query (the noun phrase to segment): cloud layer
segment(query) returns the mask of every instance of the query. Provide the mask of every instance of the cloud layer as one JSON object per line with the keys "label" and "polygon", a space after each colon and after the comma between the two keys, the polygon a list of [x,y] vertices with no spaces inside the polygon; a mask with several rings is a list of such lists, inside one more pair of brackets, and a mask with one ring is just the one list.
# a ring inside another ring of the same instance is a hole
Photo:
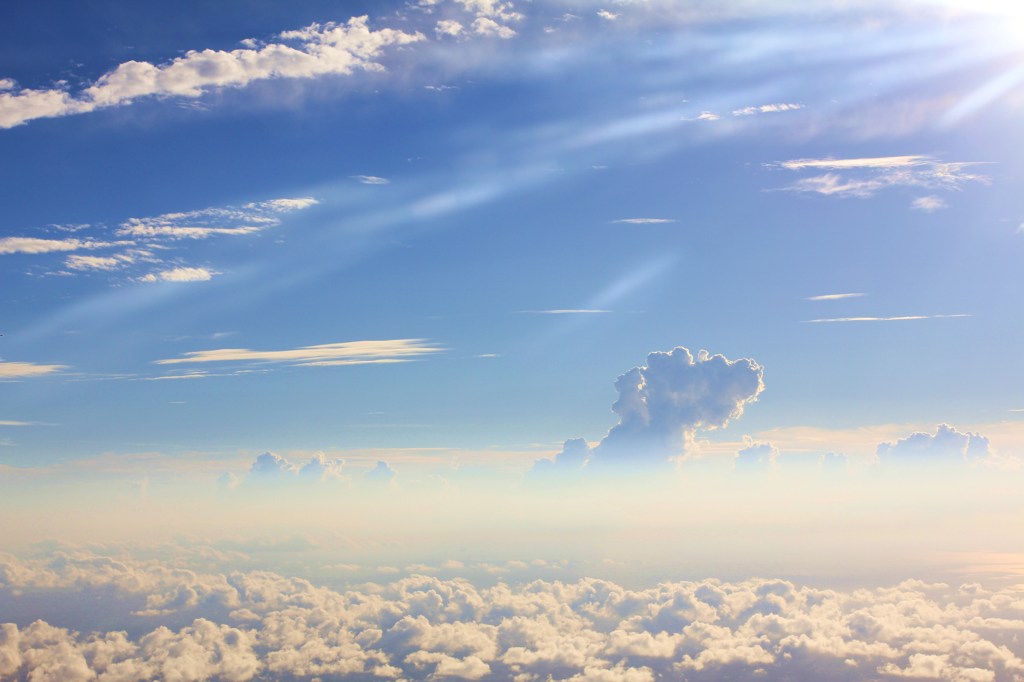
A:
{"label": "cloud layer", "polygon": [[[3,679],[60,680],[194,680],[311,679],[322,675],[338,679],[599,680],[623,681],[749,679],[895,680],[909,677],[938,680],[1009,681],[1023,674],[1024,601],[1017,589],[989,590],[974,582],[955,587],[909,580],[892,587],[846,590],[812,588],[777,579],[677,581],[633,588],[594,578],[480,586],[464,579],[411,575],[389,582],[335,590],[267,571],[221,572],[190,568],[180,561],[137,560],[122,552],[117,558],[79,551],[61,551],[35,560],[0,556],[0,599],[11,606],[25,599],[94,600],[102,594],[103,622],[116,622],[125,629],[78,632],[64,624],[37,621],[0,624],[0,675]],[[458,571],[460,562],[446,562],[450,570]]]}

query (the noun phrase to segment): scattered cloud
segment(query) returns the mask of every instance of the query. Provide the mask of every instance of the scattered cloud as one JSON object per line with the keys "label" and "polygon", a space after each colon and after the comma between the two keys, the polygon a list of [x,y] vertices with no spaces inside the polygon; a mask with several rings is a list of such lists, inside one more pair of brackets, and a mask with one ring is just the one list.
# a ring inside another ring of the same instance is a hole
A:
{"label": "scattered cloud", "polygon": [[654,224],[673,223],[677,221],[674,219],[658,218],[627,218],[611,221],[614,223],[639,224]]}
{"label": "scattered cloud", "polygon": [[510,39],[516,35],[516,31],[510,27],[499,23],[489,17],[479,17],[473,21],[472,27],[473,32],[479,35],[488,36],[494,36],[503,39]]}
{"label": "scattered cloud", "polygon": [[364,474],[364,478],[368,481],[380,483],[389,483],[393,481],[398,474],[386,461],[378,460],[374,468]]}
{"label": "scattered cloud", "polygon": [[944,314],[940,315],[911,315],[901,316],[879,317],[866,316],[862,317],[831,318],[807,320],[806,323],[835,323],[858,322],[877,322],[900,321],[909,321],[930,319],[957,318],[970,317],[970,314]]}
{"label": "scattered cloud", "polygon": [[443,36],[454,37],[461,36],[464,32],[464,27],[459,21],[453,20],[441,20],[436,23],[435,32],[439,37]]}
{"label": "scattered cloud", "polygon": [[68,256],[65,260],[65,267],[72,270],[93,270],[112,271],[135,262],[135,258],[130,252],[107,257],[103,256],[92,256],[76,254]]}
{"label": "scattered cloud", "polygon": [[0,380],[40,376],[59,372],[67,368],[67,365],[53,364],[39,364],[27,362],[10,362],[0,361]]}
{"label": "scattered cloud", "polygon": [[737,452],[735,462],[737,469],[742,470],[773,468],[778,460],[779,451],[771,442],[755,442],[749,436],[744,438],[745,447]]}
{"label": "scattered cloud", "polygon": [[[834,171],[798,180],[784,189],[804,193],[814,193],[831,196],[868,198],[884,189],[898,187],[912,187],[938,190],[960,190],[967,182],[988,182],[988,177],[966,170],[982,162],[943,162],[932,157],[920,155],[838,159],[799,159],[770,164],[769,168],[779,168],[793,171],[816,170]],[[931,197],[933,205],[942,199]]]}
{"label": "scattered cloud", "polygon": [[240,362],[285,363],[298,366],[332,366],[403,362],[445,350],[423,339],[383,340],[340,342],[274,351],[262,351],[234,348],[187,352],[183,357],[157,360],[155,364],[163,365],[214,362]]}
{"label": "scattered cloud", "polygon": [[933,212],[942,209],[947,208],[948,204],[941,198],[933,195],[915,198],[911,203],[911,209],[927,212]]}
{"label": "scattered cloud", "polygon": [[12,82],[11,87],[0,90],[0,128],[9,128],[37,119],[84,113],[108,107],[128,105],[141,98],[157,96],[195,99],[214,88],[242,88],[255,81],[277,78],[306,79],[327,75],[348,75],[357,70],[381,70],[381,65],[376,60],[388,47],[405,45],[423,40],[424,35],[387,28],[374,30],[369,27],[367,17],[354,17],[344,23],[315,23],[299,30],[285,31],[278,35],[279,42],[229,51],[206,49],[198,51],[191,50],[170,62],[158,65],[141,61],[124,62],[79,92],[71,92],[66,85],[50,89],[22,89]]}
{"label": "scattered cloud", "polygon": [[353,178],[363,184],[374,185],[383,185],[390,184],[390,180],[382,177],[367,175],[354,175]]}
{"label": "scattered cloud", "polygon": [[939,424],[935,434],[916,432],[895,442],[879,444],[876,455],[884,462],[930,462],[934,463],[974,461],[989,456],[989,440],[977,433],[961,432],[947,424]]}
{"label": "scattered cloud", "polygon": [[838,300],[865,296],[865,294],[861,293],[838,293],[834,294],[829,294],[806,297],[805,300],[812,301],[821,301]]}
{"label": "scattered cloud", "polygon": [[804,108],[804,105],[792,103],[776,103],[757,106],[749,106],[731,111],[733,116],[749,116],[761,113],[775,113],[798,110]]}
{"label": "scattered cloud", "polygon": [[15,420],[0,420],[0,426],[9,427],[16,427],[31,426],[41,424],[38,422],[31,422]]}
{"label": "scattered cloud", "polygon": [[620,14],[609,11],[605,9],[601,9],[596,12],[597,16],[604,20],[613,21],[619,18]]}
{"label": "scattered cloud", "polygon": [[149,283],[161,281],[166,282],[188,282],[209,281],[214,276],[220,273],[201,267],[177,267],[171,269],[150,273],[141,277],[140,281]]}

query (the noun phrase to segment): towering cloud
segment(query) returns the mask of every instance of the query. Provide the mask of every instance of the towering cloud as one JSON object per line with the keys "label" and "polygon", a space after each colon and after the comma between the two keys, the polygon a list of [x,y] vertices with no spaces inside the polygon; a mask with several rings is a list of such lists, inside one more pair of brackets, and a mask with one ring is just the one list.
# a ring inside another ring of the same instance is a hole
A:
{"label": "towering cloud", "polygon": [[938,463],[953,463],[979,459],[989,456],[989,440],[977,433],[961,432],[948,424],[939,424],[935,435],[918,431],[893,443],[883,443],[878,446],[877,453],[881,460],[893,462],[928,461]]}
{"label": "towering cloud", "polygon": [[561,471],[582,466],[585,462],[588,466],[661,464],[670,459],[685,456],[689,444],[699,429],[716,429],[741,416],[746,405],[755,400],[764,388],[763,369],[755,361],[748,359],[729,360],[721,354],[711,355],[702,349],[695,358],[687,348],[678,347],[669,352],[653,352],[648,355],[646,365],[635,367],[619,377],[614,384],[620,396],[611,408],[619,417],[619,421],[592,451],[580,440],[570,440],[553,462],[536,464],[535,473]]}

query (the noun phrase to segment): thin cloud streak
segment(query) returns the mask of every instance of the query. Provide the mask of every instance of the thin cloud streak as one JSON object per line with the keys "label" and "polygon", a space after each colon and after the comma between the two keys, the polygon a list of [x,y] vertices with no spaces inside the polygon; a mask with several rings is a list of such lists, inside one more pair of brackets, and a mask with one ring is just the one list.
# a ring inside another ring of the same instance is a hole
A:
{"label": "thin cloud streak", "polygon": [[804,300],[811,301],[821,301],[838,300],[859,297],[863,297],[865,293],[838,293],[834,294],[829,294],[806,297]]}
{"label": "thin cloud streak", "polygon": [[915,315],[901,316],[879,317],[868,316],[856,317],[816,319],[803,321],[806,323],[832,323],[855,322],[876,322],[899,321],[907,321],[931,319],[958,318],[970,317],[973,315],[967,314],[941,314],[939,315]]}
{"label": "thin cloud streak", "polygon": [[308,346],[293,349],[266,351],[232,348],[186,352],[183,357],[157,360],[153,363],[163,365],[214,362],[257,362],[286,363],[299,366],[326,366],[360,364],[375,364],[401,362],[446,350],[423,339],[396,339],[341,342]]}

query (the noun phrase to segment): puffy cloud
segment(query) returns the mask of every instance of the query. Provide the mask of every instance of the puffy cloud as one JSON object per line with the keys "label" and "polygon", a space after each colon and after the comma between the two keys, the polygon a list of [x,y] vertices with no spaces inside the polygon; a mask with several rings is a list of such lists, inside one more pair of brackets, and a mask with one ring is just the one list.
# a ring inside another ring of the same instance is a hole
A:
{"label": "puffy cloud", "polygon": [[634,368],[618,377],[614,385],[620,396],[612,407],[620,420],[593,450],[581,439],[569,440],[554,460],[538,460],[531,471],[531,475],[564,474],[583,466],[662,464],[669,459],[683,456],[698,430],[723,428],[730,420],[741,416],[746,405],[755,400],[764,388],[762,367],[750,359],[729,360],[721,355],[711,355],[702,349],[695,358],[685,347],[678,347],[669,352],[654,352],[648,355],[646,365]]}
{"label": "puffy cloud", "polygon": [[418,357],[438,352],[442,349],[422,339],[397,339],[391,340],[340,342],[273,351],[257,351],[233,348],[186,352],[183,357],[157,360],[155,364],[165,365],[172,364],[218,362],[283,362],[300,366],[332,366],[403,362]]}
{"label": "puffy cloud", "polygon": [[777,461],[779,453],[778,449],[769,442],[759,443],[755,442],[748,437],[743,438],[747,446],[737,452],[735,462],[737,469],[757,469],[767,467],[774,467]]}
{"label": "puffy cloud", "polygon": [[788,103],[775,103],[765,105],[745,107],[731,111],[733,116],[750,116],[761,113],[776,113],[797,110],[804,108],[802,104]]}
{"label": "puffy cloud", "polygon": [[961,432],[948,424],[939,424],[935,434],[916,432],[893,443],[881,443],[877,449],[877,455],[882,461],[899,462],[913,462],[917,461],[939,463],[965,462],[989,457],[989,440],[977,433]]}
{"label": "puffy cloud", "polygon": [[701,350],[695,358],[687,348],[677,347],[669,353],[655,352],[648,355],[646,365],[634,368],[619,377],[614,384],[620,396],[611,408],[619,415],[620,420],[595,449],[594,461],[626,461],[654,457],[660,459],[683,454],[686,441],[699,429],[716,429],[741,416],[746,405],[756,400],[764,387],[762,369],[754,360],[742,359],[731,361],[721,355],[713,355]]}
{"label": "puffy cloud", "polygon": [[915,198],[911,203],[911,209],[918,210],[930,213],[947,207],[947,203],[942,198],[932,195]]}
{"label": "puffy cloud", "polygon": [[386,461],[377,461],[375,467],[364,474],[364,478],[369,481],[381,483],[388,483],[394,480],[397,473]]}
{"label": "puffy cloud", "polygon": [[[535,580],[524,584],[481,587],[460,578],[447,580],[422,575],[336,590],[266,571],[215,573],[134,559],[122,552],[117,559],[77,551],[28,560],[0,555],[0,591],[8,604],[45,595],[52,600],[75,594],[91,600],[103,594],[102,622],[124,622],[132,631],[78,633],[59,623],[0,624],[0,675],[5,679],[52,680],[200,680],[307,679],[317,676],[345,679],[376,677],[544,680],[762,679],[864,679],[1013,680],[1024,674],[1024,646],[1016,635],[1024,630],[1024,605],[1016,588],[990,591],[971,584],[958,588],[912,580],[890,587],[841,590],[807,587],[777,579],[674,581],[628,588],[606,580],[583,578],[570,582]],[[180,620],[179,625],[141,624],[124,607],[142,597],[151,607],[146,617]]]}
{"label": "puffy cloud", "polygon": [[435,32],[439,36],[457,37],[464,32],[464,28],[462,24],[455,20],[439,20],[436,25]]}
{"label": "puffy cloud", "polygon": [[404,45],[422,40],[422,35],[387,28],[372,30],[364,16],[351,18],[347,23],[312,24],[300,30],[286,31],[278,35],[281,41],[260,46],[251,43],[247,49],[190,51],[168,63],[158,65],[133,60],[119,65],[76,95],[62,89],[38,90],[17,89],[15,85],[0,92],[0,128],[9,128],[39,118],[62,116],[129,104],[137,99],[150,96],[199,97],[211,89],[227,87],[241,88],[255,81],[276,78],[306,79],[330,74],[347,75],[357,70],[381,70],[380,64],[375,61],[387,47]]}
{"label": "puffy cloud", "polygon": [[[288,481],[317,481],[342,478],[342,473],[345,462],[340,459],[327,459],[323,453],[316,453],[302,464],[296,464],[283,457],[271,452],[265,452],[256,457],[249,470],[249,480],[255,482]],[[225,487],[235,487],[230,479],[225,479],[224,483]]]}

